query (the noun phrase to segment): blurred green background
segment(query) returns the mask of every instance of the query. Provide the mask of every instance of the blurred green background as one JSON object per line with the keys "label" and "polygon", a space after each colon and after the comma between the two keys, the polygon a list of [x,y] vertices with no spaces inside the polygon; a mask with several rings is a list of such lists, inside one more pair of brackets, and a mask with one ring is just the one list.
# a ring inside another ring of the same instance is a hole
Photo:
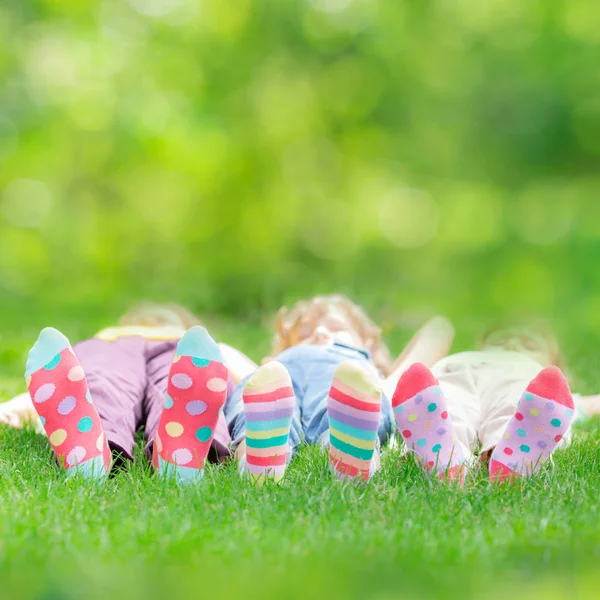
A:
{"label": "blurred green background", "polygon": [[391,328],[400,313],[410,322],[441,310],[453,318],[540,313],[580,331],[600,333],[600,273],[596,259],[600,251],[600,4],[595,0],[488,0],[253,0],[5,0],[0,8],[0,309],[0,322],[15,327],[14,311],[28,311],[29,321],[41,326],[56,311],[118,312],[133,298],[170,299],[200,311],[253,319],[300,295],[336,290],[348,292]]}

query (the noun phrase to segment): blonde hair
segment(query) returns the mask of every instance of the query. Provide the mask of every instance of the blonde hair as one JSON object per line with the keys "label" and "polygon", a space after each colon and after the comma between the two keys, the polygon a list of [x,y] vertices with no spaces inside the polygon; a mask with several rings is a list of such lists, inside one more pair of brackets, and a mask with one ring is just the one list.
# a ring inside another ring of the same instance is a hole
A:
{"label": "blonde hair", "polygon": [[392,371],[392,363],[389,351],[381,338],[381,330],[366,314],[362,309],[343,295],[336,294],[330,295],[316,296],[308,300],[298,301],[291,310],[283,306],[277,313],[275,324],[275,334],[273,346],[273,356],[276,356],[285,350],[298,344],[302,341],[298,332],[300,325],[309,324],[316,328],[316,320],[331,307],[336,307],[346,316],[352,325],[353,329],[360,337],[364,344],[364,348],[370,352],[373,362],[383,375],[387,376]]}
{"label": "blonde hair", "polygon": [[136,306],[121,317],[119,325],[126,326],[163,327],[165,326],[180,327],[186,330],[194,326],[202,324],[201,320],[188,310],[181,306],[173,303],[161,304],[149,302],[144,302]]}
{"label": "blonde hair", "polygon": [[478,348],[483,349],[491,345],[498,346],[504,346],[508,345],[510,341],[516,338],[524,349],[538,352],[547,357],[548,365],[556,366],[562,369],[564,368],[564,360],[562,355],[557,337],[547,323],[543,321],[537,321],[536,323],[524,325],[522,324],[496,326],[485,331],[480,337],[478,343]]}

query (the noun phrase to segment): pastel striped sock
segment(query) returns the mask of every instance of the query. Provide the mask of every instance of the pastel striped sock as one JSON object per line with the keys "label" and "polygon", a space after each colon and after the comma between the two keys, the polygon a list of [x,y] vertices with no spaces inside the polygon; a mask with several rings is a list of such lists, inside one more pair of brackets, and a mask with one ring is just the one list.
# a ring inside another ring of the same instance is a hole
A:
{"label": "pastel striped sock", "polygon": [[345,360],[337,367],[328,399],[328,413],[330,433],[330,464],[333,471],[339,479],[361,479],[368,482],[372,474],[372,464],[377,442],[377,434],[381,413],[381,391],[373,377],[353,362]]}
{"label": "pastel striped sock", "polygon": [[211,446],[220,413],[226,401],[228,377],[228,371],[223,362],[219,348],[204,327],[194,327],[187,332],[178,344],[175,358],[169,374],[168,390],[154,443],[153,463],[160,476],[185,484],[199,481],[203,476],[206,458]]}
{"label": "pastel striped sock", "polygon": [[78,473],[91,480],[104,480],[109,472],[111,463],[111,454],[100,419],[91,397],[84,372],[67,338],[56,329],[48,328],[42,331],[36,343],[31,350],[28,357],[25,376],[32,401],[60,465],[71,475]]}
{"label": "pastel striped sock", "polygon": [[280,481],[285,474],[289,447],[289,434],[295,406],[295,398],[289,373],[281,363],[272,360],[256,371],[247,383],[243,391],[243,398],[246,423],[246,453],[245,464],[241,472],[250,479],[261,484],[267,480]]}
{"label": "pastel striped sock", "polygon": [[500,443],[494,449],[490,463],[490,480],[504,480],[519,476],[529,476],[538,472],[547,461],[569,428],[574,418],[574,404],[567,380],[558,368],[550,367],[542,371],[530,384],[520,400],[515,414],[509,423]]}
{"label": "pastel striped sock", "polygon": [[425,470],[434,473],[441,479],[459,480],[462,484],[465,475],[464,456],[461,446],[457,441],[455,431],[448,413],[447,403],[437,380],[432,373],[425,365],[418,363],[411,366],[402,376],[397,386],[392,402],[397,426],[408,448],[413,451]]}

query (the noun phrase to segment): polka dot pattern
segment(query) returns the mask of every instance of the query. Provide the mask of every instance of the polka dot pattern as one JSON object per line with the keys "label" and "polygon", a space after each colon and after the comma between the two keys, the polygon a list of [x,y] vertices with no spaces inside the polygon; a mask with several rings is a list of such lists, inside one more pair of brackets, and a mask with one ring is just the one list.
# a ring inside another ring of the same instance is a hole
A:
{"label": "polka dot pattern", "polygon": [[33,397],[34,402],[37,404],[41,404],[50,400],[56,391],[56,386],[52,383],[46,383],[38,388]]}
{"label": "polka dot pattern", "polygon": [[58,367],[61,361],[61,357],[60,354],[59,354],[54,357],[54,359],[49,362],[44,368],[45,368],[45,370],[49,371],[53,370]]}
{"label": "polka dot pattern", "polygon": [[[436,473],[438,477],[445,477],[462,480],[464,472],[461,468],[463,457],[462,449],[454,439],[454,430],[446,404],[446,400],[439,387],[431,385],[431,373],[423,371],[424,367],[410,368],[405,375],[410,377],[412,371],[423,373],[424,389],[413,397],[407,399],[403,396],[400,404],[396,407],[395,414],[397,425],[408,448],[413,451],[421,465],[428,470]],[[410,381],[406,384],[405,389],[414,390],[418,389],[419,381]],[[404,407],[402,411],[397,410],[399,405]],[[398,388],[401,389],[402,379]]]}
{"label": "polka dot pattern", "polygon": [[77,428],[80,432],[85,433],[89,432],[92,430],[93,426],[93,420],[89,417],[83,417],[78,423]]}
{"label": "polka dot pattern", "polygon": [[68,466],[72,467],[81,464],[84,460],[87,453],[85,448],[81,446],[76,446],[68,453],[67,458],[67,462]]}
{"label": "polka dot pattern", "polygon": [[73,382],[77,382],[81,381],[85,378],[85,374],[83,368],[78,365],[69,370],[68,379]]}
{"label": "polka dot pattern", "polygon": [[205,426],[200,428],[199,428],[196,433],[196,438],[201,442],[206,442],[212,437],[213,433],[213,431],[211,427]]}
{"label": "polka dot pattern", "polygon": [[200,400],[194,400],[186,404],[186,412],[190,415],[194,416],[198,415],[202,415],[207,409],[206,403]]}
{"label": "polka dot pattern", "polygon": [[168,396],[154,443],[154,464],[159,466],[162,464],[179,466],[183,468],[203,470],[222,408],[225,402],[228,377],[227,369],[223,364],[201,358],[183,356],[172,366],[169,378]]}
{"label": "polka dot pattern", "polygon": [[195,367],[200,368],[205,368],[209,366],[210,364],[210,360],[201,358],[192,358],[192,363]]}
{"label": "polka dot pattern", "polygon": [[223,392],[227,390],[227,381],[221,378],[211,378],[207,383],[207,389],[211,391],[216,393]]}
{"label": "polka dot pattern", "polygon": [[177,373],[171,376],[171,382],[174,387],[179,390],[187,390],[191,388],[193,384],[192,378],[188,375],[184,373]]}
{"label": "polka dot pattern", "polygon": [[69,396],[62,400],[58,406],[58,413],[62,415],[67,415],[71,413],[75,409],[76,403],[76,398],[73,396]]}
{"label": "polka dot pattern", "polygon": [[[493,453],[491,467],[493,473],[499,469],[498,464],[503,464],[505,468],[513,470],[519,475],[527,475],[536,472],[546,462],[560,441],[570,423],[570,419],[568,413],[571,409],[561,404],[539,396],[533,393],[527,392],[521,399],[514,418],[509,424],[503,437]],[[503,457],[511,456],[511,463],[504,462]]]}
{"label": "polka dot pattern", "polygon": [[[67,468],[91,460],[98,459],[105,469],[109,468],[111,457],[102,428],[101,423],[86,382],[84,371],[75,355],[70,348],[66,348],[46,365],[30,376],[29,388],[41,421],[48,436],[48,440],[56,453],[59,464]],[[98,471],[94,477],[106,474]]]}
{"label": "polka dot pattern", "polygon": [[181,423],[172,421],[168,423],[165,427],[167,434],[171,437],[176,438],[181,436],[184,432],[184,428]]}
{"label": "polka dot pattern", "polygon": [[192,453],[189,449],[185,448],[181,448],[174,451],[172,456],[175,464],[184,466],[188,464],[192,461],[193,457]]}
{"label": "polka dot pattern", "polygon": [[60,446],[66,441],[67,437],[67,432],[63,429],[56,429],[49,437],[50,443],[54,446]]}

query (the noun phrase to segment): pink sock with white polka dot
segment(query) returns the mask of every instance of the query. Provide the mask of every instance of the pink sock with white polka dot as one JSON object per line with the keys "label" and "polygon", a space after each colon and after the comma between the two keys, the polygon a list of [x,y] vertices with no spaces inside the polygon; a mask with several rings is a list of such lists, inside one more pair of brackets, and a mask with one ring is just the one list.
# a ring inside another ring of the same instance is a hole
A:
{"label": "pink sock with white polka dot", "polygon": [[409,368],[401,377],[392,400],[393,408],[397,425],[408,448],[412,450],[426,470],[434,473],[441,479],[459,480],[462,484],[465,475],[464,456],[461,446],[457,442],[455,432],[447,409],[446,400],[435,377],[425,365],[418,363]]}
{"label": "pink sock with white polka dot", "polygon": [[571,425],[574,414],[574,404],[567,380],[558,367],[550,367],[542,371],[530,384],[520,400],[515,414],[509,423],[501,440],[494,450],[490,464],[490,480],[504,480],[519,476],[528,476],[538,472],[547,461]]}
{"label": "pink sock with white polka dot", "polygon": [[69,475],[78,473],[91,480],[104,480],[109,472],[111,463],[111,455],[98,413],[93,403],[84,372],[67,338],[56,329],[48,328],[43,330],[28,356],[26,371],[26,380],[32,401],[60,465],[66,469]]}
{"label": "pink sock with white polka dot", "polygon": [[224,364],[218,346],[203,327],[194,327],[187,332],[178,345],[176,356],[170,372],[168,390],[154,445],[153,464],[161,476],[174,479],[179,483],[188,483],[200,480],[204,471],[205,461],[212,443],[219,415],[225,403],[227,391],[228,371]]}

